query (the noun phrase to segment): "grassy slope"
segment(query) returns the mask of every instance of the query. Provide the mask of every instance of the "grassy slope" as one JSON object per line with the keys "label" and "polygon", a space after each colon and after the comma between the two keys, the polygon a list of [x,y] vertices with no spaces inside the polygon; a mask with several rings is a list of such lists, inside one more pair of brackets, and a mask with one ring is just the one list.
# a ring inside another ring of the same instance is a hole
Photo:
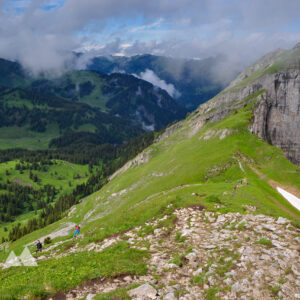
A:
{"label": "grassy slope", "polygon": [[[1,279],[2,284],[0,294],[1,299],[18,299],[11,296],[17,297],[22,294],[26,294],[31,293],[35,300],[47,295],[47,291],[60,290],[66,290],[81,283],[84,279],[95,278],[102,276],[117,276],[120,274],[129,273],[135,275],[144,275],[147,269],[143,259],[147,257],[146,251],[129,248],[126,242],[122,242],[100,253],[90,252],[83,252],[71,255],[58,260],[53,260],[41,262],[38,268],[24,267],[21,272],[16,272],[17,268],[11,268],[7,270],[5,275]],[[16,283],[22,276],[22,283],[16,286]],[[43,269],[42,274],[36,271]]]}
{"label": "grassy slope", "polygon": [[25,148],[31,150],[48,149],[49,144],[52,139],[59,137],[59,129],[57,125],[53,125],[48,127],[46,132],[42,133],[34,132],[29,130],[25,127],[19,127],[15,126],[9,127],[4,127],[0,128],[0,149],[19,148]]}
{"label": "grassy slope", "polygon": [[276,61],[264,68],[260,68],[259,70],[255,71],[252,73],[246,78],[238,83],[234,88],[234,89],[238,88],[243,87],[266,75],[270,75],[275,73],[279,71],[282,71],[295,68],[299,68],[300,62],[300,49],[298,48],[296,49],[292,49],[284,51],[276,60]]}
{"label": "grassy slope", "polygon": [[[82,226],[82,233],[84,237],[79,241],[83,245],[115,233],[138,225],[169,210],[168,204],[173,203],[175,208],[192,204],[202,204],[211,209],[223,212],[232,211],[244,212],[243,204],[254,205],[258,207],[257,213],[261,213],[274,216],[283,216],[293,220],[296,224],[300,225],[300,212],[295,209],[268,184],[268,180],[274,180],[287,188],[291,188],[299,192],[300,188],[300,179],[296,171],[297,167],[289,162],[283,155],[281,150],[267,144],[248,132],[248,121],[251,117],[251,104],[242,110],[231,115],[221,122],[216,124],[208,124],[194,135],[191,135],[191,119],[184,122],[182,127],[169,137],[151,146],[151,159],[146,163],[130,168],[124,173],[116,177],[101,190],[83,200],[77,207],[76,212],[72,216],[50,226],[26,236],[12,244],[9,249],[15,249],[17,256],[21,252],[24,245],[63,226],[66,221],[80,222]],[[41,280],[32,287],[31,292],[45,289],[52,276],[48,269],[60,261],[60,273],[69,268],[72,259],[50,260],[31,270],[30,274],[34,277],[39,273],[45,271]],[[28,271],[22,268],[0,271],[0,281],[5,280],[1,292],[7,291],[22,281],[22,273],[16,270]],[[61,283],[52,284],[52,291],[58,288],[66,289],[80,282],[62,279]],[[236,193],[232,196],[233,188],[241,178],[246,178],[250,184],[239,187]],[[220,139],[220,135],[216,132],[225,129],[229,129],[233,132],[224,139]],[[86,270],[80,280],[94,277],[98,274]],[[28,288],[21,284],[17,293],[24,294],[29,292]],[[223,207],[215,208],[215,197],[219,198]],[[106,276],[114,275],[114,264],[112,263]],[[202,139],[209,130],[215,133],[209,139]],[[84,216],[94,208],[94,213],[84,222]],[[0,254],[0,260],[4,260],[7,255],[3,250]],[[245,173],[239,168],[238,158],[244,168]],[[192,193],[204,194],[205,197],[192,196]],[[259,176],[254,170],[258,170],[264,177]],[[69,237],[56,239],[60,241]]]}
{"label": "grassy slope", "polygon": [[[88,177],[88,166],[84,165],[72,164],[64,161],[56,160],[57,164],[48,166],[48,171],[46,172],[39,171],[33,170],[32,172],[37,175],[41,182],[37,183],[33,182],[29,177],[29,170],[24,170],[24,173],[22,174],[17,170],[15,170],[15,165],[19,162],[18,160],[0,164],[0,182],[3,182],[7,180],[13,181],[17,179],[30,184],[35,188],[39,188],[43,185],[50,184],[56,187],[59,191],[57,197],[64,194],[69,193],[76,185],[84,183]],[[29,212],[16,218],[15,222],[7,224],[0,224],[0,241],[4,237],[6,238],[9,231],[11,227],[19,222],[20,224],[26,223],[28,219],[34,217],[34,212]],[[8,227],[8,232],[4,232],[4,227]],[[6,169],[9,173],[9,176],[6,176]],[[74,179],[78,175],[81,177]],[[69,186],[69,181],[71,182],[71,186]]]}
{"label": "grassy slope", "polygon": [[109,110],[105,105],[108,100],[109,99],[102,95],[102,87],[104,80],[100,78],[98,74],[92,72],[78,71],[79,72],[74,72],[70,74],[71,79],[73,83],[79,84],[86,83],[84,82],[90,81],[95,87],[90,95],[82,97],[81,96],[79,101],[87,104],[93,107],[97,107],[101,109],[101,111],[106,112],[110,111]]}
{"label": "grassy slope", "polygon": [[[82,132],[97,133],[97,129],[103,136],[110,135],[115,138],[118,134],[122,135],[122,139],[128,139],[142,132],[142,128],[138,129],[135,126],[129,119],[134,117],[136,101],[141,101],[141,96],[137,96],[133,88],[138,88],[140,84],[139,80],[133,77],[121,78],[119,84],[114,85],[110,77],[93,72],[83,71],[72,71],[57,79],[57,87],[56,80],[50,81],[44,86],[36,87],[36,92],[41,93],[38,104],[33,102],[34,98],[30,93],[23,95],[20,90],[15,90],[5,93],[1,96],[0,103],[5,103],[5,107],[22,109],[24,107],[30,111],[36,111],[37,115],[41,115],[46,112],[52,118],[42,117],[47,124],[44,132],[31,131],[30,117],[19,127],[15,125],[19,123],[15,119],[20,118],[17,114],[14,117],[15,122],[13,122],[14,126],[4,127],[0,127],[0,149],[19,148],[24,148],[32,150],[43,149],[47,149],[51,140],[60,136],[69,130],[77,132]],[[163,120],[159,126],[165,125],[174,120],[175,115],[170,117],[172,109],[167,114],[165,109],[161,109],[152,98],[152,87],[148,88],[148,83],[141,83],[147,86],[147,94],[142,98],[149,112],[152,108],[156,120]],[[68,125],[60,129],[58,123],[63,123],[63,116],[57,121],[50,112],[56,110],[63,111],[67,117],[72,113],[72,125]],[[124,115],[114,112],[110,114],[112,108],[117,110],[120,105],[124,108]],[[88,83],[91,83],[92,89],[89,94],[83,86]],[[56,99],[54,95],[60,98],[59,105],[50,106],[52,102]],[[75,125],[77,116],[81,116],[82,120],[78,123],[83,125],[76,127]],[[90,109],[87,114],[82,106],[82,103],[89,105]],[[180,113],[180,109],[173,103],[178,110],[176,119],[183,117]],[[111,92],[103,94],[102,89],[104,85]],[[113,107],[107,107],[106,103],[112,99]],[[123,128],[125,122],[127,127],[133,127],[127,130]],[[165,99],[166,97],[162,92],[158,91]],[[97,111],[105,113],[98,116]],[[107,134],[103,131],[104,127],[107,131]],[[46,102],[47,98],[53,101]],[[129,97],[129,102],[124,98]],[[118,75],[115,75],[117,81]],[[122,117],[116,117],[117,114]],[[119,130],[122,126],[123,130]]]}
{"label": "grassy slope", "polygon": [[[27,126],[19,127],[18,126],[2,127],[0,129],[0,149],[17,148],[25,148],[33,150],[43,149],[47,149],[50,141],[54,138],[60,136],[59,128],[57,124],[52,124],[48,126],[46,131],[42,133],[34,132],[29,129],[28,123]],[[6,103],[8,107],[18,107],[22,108],[24,105],[29,109],[38,108],[42,110],[48,108],[47,104],[43,105],[34,105],[27,99],[21,99],[19,92],[15,90],[15,92],[9,94],[2,97],[2,100]]]}
{"label": "grassy slope", "polygon": [[[21,108],[25,107],[30,111],[39,109],[43,112],[50,110],[65,111],[67,114],[74,113],[73,122],[78,108],[78,103],[83,103],[87,104],[91,107],[90,115],[87,114],[83,116],[83,125],[76,128],[72,125],[60,130],[57,122],[52,119],[48,119],[46,130],[43,132],[32,131],[28,120],[20,126],[0,127],[0,149],[20,148],[24,148],[32,150],[48,149],[51,140],[60,136],[67,130],[70,129],[75,132],[88,132],[95,133],[98,129],[93,122],[93,118],[95,113],[94,109],[100,109],[100,112],[109,113],[109,109],[105,106],[109,98],[102,94],[102,86],[105,81],[99,74],[93,72],[81,71],[75,71],[64,74],[59,80],[61,80],[61,90],[65,90],[67,86],[70,82],[79,88],[81,84],[90,82],[94,88],[90,94],[80,97],[80,92],[76,101],[64,97],[58,93],[57,96],[68,101],[61,103],[61,106],[49,106],[46,102],[37,104],[32,102],[33,98],[28,98],[20,96],[20,90],[14,90],[1,96],[0,105],[3,101],[8,108]],[[111,123],[115,122],[111,116],[107,115],[109,119],[112,118],[109,122],[104,120],[99,122],[109,131]],[[45,98],[54,98],[55,90],[53,88],[45,92]],[[24,84],[19,86],[29,88],[31,82],[24,79]],[[51,91],[51,96],[47,95]]]}

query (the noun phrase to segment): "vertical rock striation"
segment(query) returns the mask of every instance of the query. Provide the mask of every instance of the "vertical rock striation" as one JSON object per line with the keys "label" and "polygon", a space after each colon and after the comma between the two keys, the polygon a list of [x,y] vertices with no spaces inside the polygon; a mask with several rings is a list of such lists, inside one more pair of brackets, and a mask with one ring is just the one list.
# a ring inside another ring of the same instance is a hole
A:
{"label": "vertical rock striation", "polygon": [[265,93],[259,97],[258,103],[254,111],[254,115],[253,132],[266,141],[277,147],[281,148],[289,160],[296,164],[300,165],[300,70],[287,70],[289,71],[278,72],[265,78],[262,82],[262,87],[265,91]]}
{"label": "vertical rock striation", "polygon": [[226,89],[213,99],[202,105],[196,110],[192,116],[192,122],[191,127],[197,128],[197,124],[203,124],[207,121],[218,121],[224,118],[233,111],[243,107],[246,103],[256,100],[255,107],[253,113],[253,123],[251,127],[251,131],[267,142],[282,149],[288,159],[295,164],[300,165],[300,43],[290,50],[285,50],[279,49],[264,56],[239,75]]}

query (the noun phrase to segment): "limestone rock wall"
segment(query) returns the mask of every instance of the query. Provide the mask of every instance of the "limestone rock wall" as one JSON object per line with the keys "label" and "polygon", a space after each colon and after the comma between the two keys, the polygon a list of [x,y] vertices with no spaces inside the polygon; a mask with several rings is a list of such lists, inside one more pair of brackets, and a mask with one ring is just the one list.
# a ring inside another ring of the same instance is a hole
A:
{"label": "limestone rock wall", "polygon": [[[219,121],[225,118],[232,110],[236,110],[242,107],[245,103],[245,98],[263,89],[264,93],[259,95],[257,103],[254,110],[254,119],[251,131],[267,142],[282,149],[288,159],[294,163],[300,165],[300,69],[291,69],[287,71],[281,71],[270,75],[266,75],[243,87],[236,85],[231,88],[226,90],[210,101],[200,106],[191,117],[190,127],[195,128],[200,121]],[[249,101],[252,101],[251,96]]]}
{"label": "limestone rock wall", "polygon": [[291,71],[279,72],[270,76],[268,76],[261,81],[262,88],[265,89],[265,93],[259,98],[258,105],[254,111],[254,115],[253,132],[266,141],[277,147],[281,148],[289,160],[296,164],[300,165],[300,70],[289,70]]}

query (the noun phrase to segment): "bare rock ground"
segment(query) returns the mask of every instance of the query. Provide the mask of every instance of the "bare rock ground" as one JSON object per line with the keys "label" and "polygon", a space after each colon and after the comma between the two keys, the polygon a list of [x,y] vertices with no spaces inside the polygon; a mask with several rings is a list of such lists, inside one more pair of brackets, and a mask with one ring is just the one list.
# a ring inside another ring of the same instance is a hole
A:
{"label": "bare rock ground", "polygon": [[155,297],[152,290],[151,297],[146,293],[135,297],[133,292],[128,292],[133,299],[179,299],[183,300],[194,299],[206,299],[208,294],[214,293],[221,299],[300,299],[300,230],[291,225],[290,221],[281,217],[277,219],[263,215],[232,213],[223,214],[206,211],[197,206],[175,210],[173,214],[147,223],[146,226],[153,228],[151,234],[144,234],[144,227],[138,227],[122,235],[107,238],[100,243],[91,243],[83,249],[76,248],[76,251],[88,250],[93,251],[100,251],[122,239],[126,239],[132,247],[140,249],[149,250],[151,257],[148,266],[148,274],[140,277],[127,276],[113,279],[101,279],[75,288],[66,294],[66,299],[79,299],[87,297],[91,299],[94,294],[107,293],[121,287],[125,287],[133,283],[142,284],[151,284],[156,291]]}

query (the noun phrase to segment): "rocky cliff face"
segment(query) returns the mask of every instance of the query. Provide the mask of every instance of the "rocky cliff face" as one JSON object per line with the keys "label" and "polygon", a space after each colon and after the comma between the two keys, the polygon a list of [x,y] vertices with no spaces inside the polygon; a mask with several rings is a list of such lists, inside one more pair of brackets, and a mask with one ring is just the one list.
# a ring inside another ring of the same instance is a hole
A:
{"label": "rocky cliff face", "polygon": [[191,127],[196,128],[201,128],[206,121],[218,121],[224,118],[231,112],[236,109],[243,107],[245,103],[257,100],[253,113],[254,114],[253,123],[250,130],[264,140],[273,145],[282,149],[288,159],[294,163],[300,165],[300,57],[300,43],[292,49],[286,51],[278,50],[267,55],[262,58],[239,75],[231,84],[228,88],[210,101],[200,106],[191,116]]}
{"label": "rocky cliff face", "polygon": [[265,90],[265,93],[259,97],[258,105],[254,111],[254,115],[253,132],[266,141],[282,149],[289,160],[296,164],[300,165],[300,70],[291,70],[289,71],[275,73],[274,75],[266,77],[262,82],[261,88]]}

